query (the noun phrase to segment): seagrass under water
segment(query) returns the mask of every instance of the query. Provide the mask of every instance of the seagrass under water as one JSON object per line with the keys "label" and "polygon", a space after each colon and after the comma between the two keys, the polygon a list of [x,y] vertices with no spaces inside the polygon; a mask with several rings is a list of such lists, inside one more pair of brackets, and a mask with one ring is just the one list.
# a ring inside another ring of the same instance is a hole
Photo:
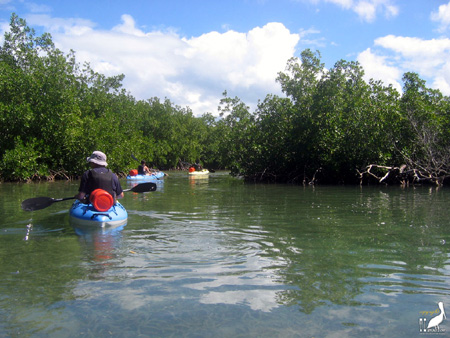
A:
{"label": "seagrass under water", "polygon": [[[438,301],[450,307],[449,249],[450,235],[447,207],[450,195],[448,189],[380,187],[307,187],[276,185],[248,185],[221,172],[211,174],[206,178],[190,178],[184,173],[172,173],[158,184],[158,191],[144,194],[127,193],[121,202],[128,209],[129,221],[123,230],[114,232],[86,232],[78,236],[70,226],[67,213],[70,203],[61,202],[46,209],[29,213],[20,210],[20,201],[37,196],[64,197],[76,193],[78,182],[58,182],[23,185],[17,184],[0,184],[0,205],[3,217],[0,221],[0,336],[101,337],[273,337],[418,336],[430,319],[439,314]],[[449,320],[443,319],[439,330],[450,330]],[[121,181],[125,189],[132,187],[125,181]]]}

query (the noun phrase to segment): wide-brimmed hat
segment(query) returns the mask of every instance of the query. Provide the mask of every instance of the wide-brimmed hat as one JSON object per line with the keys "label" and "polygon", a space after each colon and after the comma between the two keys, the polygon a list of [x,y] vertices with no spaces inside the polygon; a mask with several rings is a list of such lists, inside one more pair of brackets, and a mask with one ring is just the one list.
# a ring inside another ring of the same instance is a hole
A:
{"label": "wide-brimmed hat", "polygon": [[91,156],[86,158],[87,162],[91,162],[101,166],[105,166],[106,168],[107,164],[106,159],[107,159],[106,155],[103,152],[99,151],[94,151],[91,155]]}

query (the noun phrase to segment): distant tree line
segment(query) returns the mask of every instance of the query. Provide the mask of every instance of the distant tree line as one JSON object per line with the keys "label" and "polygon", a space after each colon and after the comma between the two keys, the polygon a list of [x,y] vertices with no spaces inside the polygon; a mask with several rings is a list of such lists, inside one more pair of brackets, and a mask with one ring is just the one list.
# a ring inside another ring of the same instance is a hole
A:
{"label": "distant tree line", "polygon": [[320,54],[306,50],[301,53],[301,60],[294,58],[288,61],[286,72],[280,72],[277,79],[287,97],[281,98],[269,94],[252,115],[237,101],[229,101],[231,114],[224,119],[228,124],[237,149],[231,157],[234,161],[231,167],[232,171],[254,181],[294,182],[303,184],[326,183],[392,183],[406,185],[414,183],[429,183],[441,185],[450,175],[450,100],[437,90],[429,89],[416,73],[406,73],[403,77],[403,96],[391,86],[385,86],[379,81],[370,80],[367,84],[363,79],[364,73],[362,67],[356,62],[338,61],[333,68],[326,70],[320,60]]}
{"label": "distant tree line", "polygon": [[131,155],[162,169],[176,168],[200,160],[204,167],[230,170],[233,175],[242,176],[247,181],[307,184],[324,183],[396,183],[407,184],[424,182],[441,185],[450,176],[450,110],[449,99],[436,90],[429,89],[416,73],[406,73],[403,78],[404,86],[402,96],[394,88],[375,81],[365,82],[363,68],[356,62],[338,61],[333,68],[326,70],[320,59],[320,52],[303,51],[300,58],[289,59],[285,72],[280,72],[277,78],[286,97],[267,95],[253,113],[239,98],[229,98],[226,92],[219,105],[219,116],[208,113],[196,118],[190,109],[178,107],[167,99],[152,98],[138,101],[122,88],[123,75],[108,77],[93,71],[87,63],[80,65],[76,60],[74,51],[65,54],[56,48],[49,33],[38,37],[24,20],[13,14],[0,54],[0,179],[6,181],[21,181],[37,179],[70,179],[78,177],[86,168],[85,158],[95,149],[107,153],[109,166],[114,172],[124,175],[138,164]]}
{"label": "distant tree line", "polygon": [[143,101],[136,100],[122,88],[123,75],[108,77],[93,71],[88,64],[77,64],[74,51],[66,55],[56,48],[49,34],[36,36],[35,31],[27,26],[25,21],[13,14],[11,18],[10,32],[6,33],[3,45],[0,49],[0,155],[0,175],[2,179],[11,181],[35,179],[73,178],[78,176],[87,168],[85,160],[93,150],[101,150],[107,154],[109,167],[117,173],[125,173],[138,165],[131,155],[158,167],[167,168],[176,167],[179,160],[190,161],[200,158],[207,163],[215,164],[213,159],[207,157],[206,145],[210,132],[207,118],[195,118],[190,110],[175,106],[168,100],[153,98]]}

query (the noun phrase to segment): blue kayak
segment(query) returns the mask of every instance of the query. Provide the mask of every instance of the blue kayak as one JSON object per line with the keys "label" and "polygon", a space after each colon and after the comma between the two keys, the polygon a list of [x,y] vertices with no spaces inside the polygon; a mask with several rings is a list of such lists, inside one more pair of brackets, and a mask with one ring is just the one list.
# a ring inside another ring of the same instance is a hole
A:
{"label": "blue kayak", "polygon": [[161,172],[157,172],[151,175],[139,175],[131,176],[129,175],[125,178],[127,178],[127,180],[148,181],[153,180],[157,180],[164,177],[165,175],[164,173],[160,171]]}
{"label": "blue kayak", "polygon": [[103,212],[97,211],[92,204],[84,204],[77,200],[73,204],[69,212],[71,223],[75,226],[87,226],[95,228],[115,228],[127,225],[128,214],[123,205],[117,202],[108,210]]}

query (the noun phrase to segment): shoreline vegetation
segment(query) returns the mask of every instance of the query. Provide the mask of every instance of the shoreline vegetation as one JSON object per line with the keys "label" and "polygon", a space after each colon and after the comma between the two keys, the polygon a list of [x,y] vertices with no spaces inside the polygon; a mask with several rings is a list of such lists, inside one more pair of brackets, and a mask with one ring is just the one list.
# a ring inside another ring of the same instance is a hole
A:
{"label": "shoreline vegetation", "polygon": [[445,185],[450,177],[450,98],[431,88],[414,72],[404,73],[402,93],[376,80],[364,81],[364,69],[357,63],[339,59],[331,69],[325,69],[319,51],[304,50],[299,58],[288,59],[286,69],[276,77],[285,97],[268,94],[253,111],[237,97],[231,99],[225,90],[217,112],[207,112],[196,118],[189,107],[182,108],[165,99],[153,98],[138,101],[122,87],[123,73],[110,78],[93,71],[88,63],[78,64],[74,50],[66,54],[56,48],[49,33],[38,36],[18,15],[12,14],[9,29],[0,50],[0,181],[24,182],[36,180],[77,179],[86,169],[83,159],[95,149],[107,153],[110,169],[122,177],[136,166],[131,153],[160,170],[184,169],[183,164],[200,162],[204,168],[225,169],[249,182],[304,184],[382,184],[406,186],[416,184]]}

